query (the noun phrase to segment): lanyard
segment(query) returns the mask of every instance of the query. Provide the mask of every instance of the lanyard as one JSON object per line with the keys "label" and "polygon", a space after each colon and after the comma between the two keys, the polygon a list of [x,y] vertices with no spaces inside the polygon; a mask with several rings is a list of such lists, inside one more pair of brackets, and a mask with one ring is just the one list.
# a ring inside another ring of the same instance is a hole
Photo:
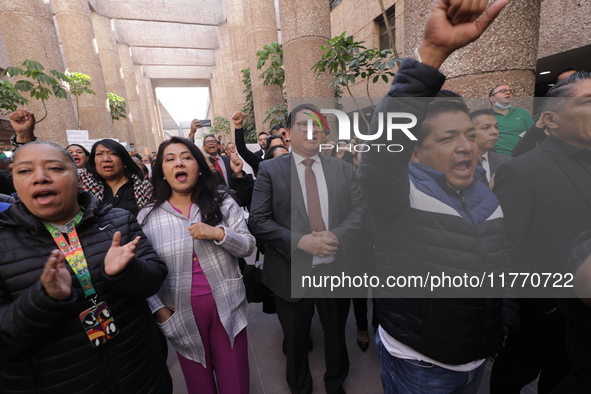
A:
{"label": "lanyard", "polygon": [[76,216],[68,234],[69,244],[63,234],[49,223],[44,222],[45,227],[49,231],[58,247],[64,255],[70,266],[76,275],[81,285],[86,299],[96,297],[96,292],[93,287],[86,259],[76,231],[75,226],[79,224],[84,213],[81,210]]}

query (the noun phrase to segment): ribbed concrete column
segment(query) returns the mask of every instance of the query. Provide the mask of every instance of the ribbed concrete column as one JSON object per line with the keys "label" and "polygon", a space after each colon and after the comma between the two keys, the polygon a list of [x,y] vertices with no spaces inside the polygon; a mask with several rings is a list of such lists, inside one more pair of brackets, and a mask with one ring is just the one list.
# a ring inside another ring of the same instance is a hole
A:
{"label": "ribbed concrete column", "polygon": [[234,109],[234,92],[231,88],[233,77],[231,64],[232,60],[229,50],[230,42],[228,24],[226,23],[219,26],[219,33],[220,47],[215,50],[215,55],[216,65],[214,69],[214,78],[215,82],[214,93],[214,97],[216,97],[216,103],[220,103],[216,107],[217,112],[216,116],[229,117],[233,110],[235,111],[239,109]]}
{"label": "ribbed concrete column", "polygon": [[161,132],[162,126],[158,119],[158,116],[156,112],[156,107],[155,92],[152,86],[150,78],[146,77],[144,79],[144,84],[148,102],[149,112],[150,117],[152,125],[152,130],[155,143],[155,149],[151,149],[150,151],[157,151],[158,146],[163,142],[163,138]]}
{"label": "ribbed concrete column", "polygon": [[[445,61],[441,70],[447,77],[445,88],[455,91],[466,97],[487,97],[490,90],[496,85],[507,84],[516,90],[516,97],[533,97],[535,84],[534,72],[536,65],[540,17],[540,0],[511,0],[497,19],[477,41],[456,52]],[[420,29],[405,29],[405,54],[412,53],[421,40],[428,11],[432,4],[432,0],[419,0],[414,2],[412,7],[406,4],[404,11],[406,27],[421,26]]]}
{"label": "ribbed concrete column", "polygon": [[135,146],[147,146],[147,141],[145,136],[142,110],[140,102],[139,91],[136,81],[134,69],[129,46],[118,43],[118,48],[123,74],[128,101],[128,116],[131,122],[135,139]]}
{"label": "ribbed concrete column", "polygon": [[92,23],[91,12],[87,0],[50,0],[59,29],[59,33],[69,71],[87,74],[92,80],[92,90],[97,94],[93,95],[85,94],[78,98],[78,105],[79,121],[81,128],[89,131],[89,137],[93,139],[115,137],[115,133],[110,113],[102,67],[98,53],[98,49]]}
{"label": "ribbed concrete column", "polygon": [[[151,119],[149,112],[149,108],[147,96],[145,86],[145,76],[140,65],[134,65],[135,76],[137,85],[139,89],[139,95],[143,118],[145,136],[147,144],[145,146],[151,151],[155,150],[155,143]],[[140,154],[144,155],[144,146],[140,146],[137,150]]]}
{"label": "ribbed concrete column", "polygon": [[[24,0],[20,1],[0,1],[0,31],[3,37],[10,65],[19,66],[27,59],[39,61],[45,68],[47,72],[53,69],[64,72],[65,70],[51,8],[47,1],[41,0]],[[52,96],[46,103],[48,113],[47,118],[37,125],[35,131],[38,139],[51,141],[66,147],[67,143],[65,130],[78,128],[74,109],[70,100],[59,99]],[[41,118],[44,113],[42,102],[24,94],[31,102],[26,106],[36,114],[37,119]]]}
{"label": "ribbed concrete column", "polygon": [[[229,38],[229,45],[227,48],[227,59],[231,59],[231,70],[232,80],[229,86],[234,92],[234,102],[229,114],[230,115],[234,112],[240,110],[246,102],[246,97],[243,91],[246,88],[242,82],[242,70],[249,67],[247,55],[245,51],[235,49],[240,48],[246,48],[244,11],[243,4],[243,0],[226,0],[226,9]],[[233,133],[230,140],[234,140]]]}
{"label": "ribbed concrete column", "polygon": [[255,53],[266,45],[278,40],[277,31],[274,0],[243,0],[246,32],[247,52],[250,70],[257,132],[268,131],[273,125],[268,125],[263,126],[263,121],[267,110],[283,102],[283,97],[281,87],[275,85],[271,86],[263,86],[263,80],[259,77],[262,71],[257,69],[258,58]]}
{"label": "ribbed concrete column", "polygon": [[[229,101],[225,85],[223,58],[223,50],[221,47],[215,50],[216,66],[215,66],[211,83],[212,89],[212,94],[214,101],[214,107],[215,109],[214,116],[220,116],[227,117],[229,113],[226,107]],[[220,42],[222,37],[222,30],[220,26]]]}
{"label": "ribbed concrete column", "polygon": [[282,34],[286,80],[286,88],[288,100],[292,98],[323,97],[334,97],[333,89],[328,87],[330,80],[328,76],[316,82],[316,77],[311,69],[313,65],[319,61],[321,57],[319,46],[327,43],[331,36],[329,1],[307,0],[294,1],[290,0],[279,0],[279,6]]}
{"label": "ribbed concrete column", "polygon": [[163,141],[166,139],[163,128],[162,123],[162,119],[159,106],[159,101],[154,89],[154,91],[155,111],[157,119],[157,123],[159,126],[158,133],[160,137],[160,140]]}
{"label": "ribbed concrete column", "polygon": [[[99,50],[99,56],[103,72],[104,79],[107,92],[115,94],[121,97],[128,103],[127,95],[116,41],[112,27],[112,19],[92,12],[92,18],[93,26]],[[118,139],[129,143],[135,142],[131,121],[129,117],[125,119],[113,120],[115,132]]]}

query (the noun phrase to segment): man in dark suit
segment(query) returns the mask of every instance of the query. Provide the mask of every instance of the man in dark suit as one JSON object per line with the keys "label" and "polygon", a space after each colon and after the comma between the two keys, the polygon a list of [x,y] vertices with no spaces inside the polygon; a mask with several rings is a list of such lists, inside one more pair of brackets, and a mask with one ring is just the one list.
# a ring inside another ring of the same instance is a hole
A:
{"label": "man in dark suit", "polygon": [[246,173],[242,170],[243,164],[242,160],[236,153],[230,157],[222,156],[218,154],[218,142],[213,134],[204,135],[203,142],[203,150],[208,154],[210,162],[216,170],[216,179],[219,185],[224,185],[236,192],[235,196],[240,206],[249,206],[251,199],[253,184],[252,176]]}
{"label": "man in dark suit", "polygon": [[479,150],[479,164],[485,169],[487,182],[490,182],[499,166],[513,157],[494,152],[494,148],[499,136],[499,124],[491,109],[483,109],[475,111],[469,114],[476,131],[476,140]]}
{"label": "man in dark suit", "polygon": [[203,144],[203,148],[208,155],[210,161],[214,167],[221,175],[225,185],[234,190],[236,189],[236,178],[242,178],[243,176],[241,169],[235,173],[232,167],[232,161],[229,157],[218,155],[218,142],[213,134],[204,135]]}
{"label": "man in dark suit", "polygon": [[267,139],[269,135],[267,132],[262,131],[258,134],[257,141],[261,149],[253,153],[258,157],[263,159],[264,151],[264,147],[265,149]]}
{"label": "man in dark suit", "polygon": [[253,196],[249,227],[258,240],[266,244],[266,250],[262,281],[276,296],[277,313],[285,335],[287,352],[286,379],[292,393],[310,393],[312,389],[312,378],[308,364],[307,346],[311,322],[316,305],[323,328],[326,371],[324,378],[327,393],[344,393],[342,385],[348,373],[349,364],[345,341],[345,326],[350,300],[341,298],[327,298],[327,289],[304,288],[302,281],[303,276],[338,275],[343,269],[345,257],[343,252],[349,247],[361,228],[365,206],[361,198],[356,178],[349,163],[318,153],[322,135],[322,126],[314,124],[313,139],[307,140],[308,120],[313,118],[308,114],[316,111],[312,106],[304,105],[295,108],[289,116],[287,122],[291,126],[292,152],[261,163]]}
{"label": "man in dark suit", "polygon": [[[494,190],[499,199],[505,215],[505,225],[511,253],[511,260],[516,272],[558,273],[563,271],[560,263],[565,246],[583,231],[591,228],[591,87],[591,72],[579,72],[557,84],[551,89],[542,108],[543,112],[542,118],[550,134],[538,147],[504,164],[497,172]],[[520,389],[540,375],[538,387],[540,393],[548,393],[569,371],[565,347],[565,322],[558,308],[559,304],[553,298],[557,295],[547,287],[532,295],[543,298],[520,300],[521,330],[509,334],[505,346],[494,365],[491,381],[491,393],[519,393]]]}

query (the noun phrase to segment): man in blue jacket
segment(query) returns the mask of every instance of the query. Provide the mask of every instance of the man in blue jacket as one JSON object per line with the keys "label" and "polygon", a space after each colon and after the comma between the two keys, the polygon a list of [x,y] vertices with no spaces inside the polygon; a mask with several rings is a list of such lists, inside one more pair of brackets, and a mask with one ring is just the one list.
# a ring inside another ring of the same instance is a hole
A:
{"label": "man in blue jacket", "polygon": [[[402,62],[390,91],[377,107],[375,113],[416,113],[420,125],[402,133],[399,129],[383,135],[375,141],[386,145],[399,144],[404,148],[398,154],[384,149],[373,149],[363,154],[359,172],[361,188],[375,223],[375,248],[378,273],[384,278],[409,278],[419,272],[461,277],[478,273],[500,273],[507,264],[503,219],[498,200],[480,179],[486,173],[477,164],[478,148],[475,131],[464,104],[446,100],[431,102],[444,83],[446,77],[437,70],[453,51],[477,39],[507,4],[507,0],[498,0],[485,12],[486,3],[466,0],[448,1],[440,0],[435,3],[427,21],[423,40],[415,52],[415,60],[408,59]],[[495,290],[489,285],[489,293],[470,293],[471,289],[463,288],[458,291],[431,293],[427,290],[393,288],[389,282],[388,287],[378,288],[376,304],[379,326],[376,340],[382,366],[382,381],[385,393],[476,393],[488,358],[500,348],[504,334],[502,317],[503,303],[502,298],[485,298]],[[373,116],[371,134],[376,134],[379,116]],[[428,298],[434,295],[455,298]]]}

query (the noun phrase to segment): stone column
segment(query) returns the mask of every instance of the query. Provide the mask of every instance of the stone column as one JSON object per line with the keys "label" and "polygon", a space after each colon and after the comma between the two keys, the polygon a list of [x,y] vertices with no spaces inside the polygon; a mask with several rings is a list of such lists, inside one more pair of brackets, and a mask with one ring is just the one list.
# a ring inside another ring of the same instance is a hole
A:
{"label": "stone column", "polygon": [[[93,12],[92,17],[93,26],[96,37],[105,84],[107,92],[115,94],[123,98],[128,106],[127,110],[129,114],[129,107],[127,95],[125,88],[117,44],[113,32],[111,19]],[[131,122],[129,116],[127,118],[113,121],[116,136],[120,141],[124,141],[130,143],[135,143],[135,139]]]}
{"label": "stone column", "polygon": [[153,90],[154,94],[154,109],[156,114],[158,129],[158,134],[160,137],[161,142],[162,142],[167,139],[164,133],[161,114],[159,106],[159,100],[156,94],[155,89]]}
{"label": "stone column", "polygon": [[116,137],[110,113],[102,67],[100,61],[97,44],[93,28],[90,8],[87,0],[50,0],[59,29],[59,33],[69,71],[87,74],[91,79],[92,84],[91,89],[97,94],[93,95],[84,94],[78,98],[79,123],[82,129],[88,130],[90,139]]}
{"label": "stone column", "polygon": [[[145,136],[147,144],[145,146],[151,151],[155,150],[155,144],[154,137],[151,120],[149,112],[149,108],[147,96],[145,86],[145,76],[142,69],[141,65],[134,64],[134,68],[136,80],[137,85],[139,89],[139,96],[143,119]],[[141,151],[142,156],[144,153],[144,146],[137,148],[138,153]]]}
{"label": "stone column", "polygon": [[[228,45],[225,50],[226,54],[225,58],[229,61],[228,63],[231,67],[226,75],[230,77],[227,87],[232,90],[234,99],[226,116],[229,118],[234,112],[243,108],[246,102],[246,96],[243,92],[245,87],[242,81],[243,77],[241,71],[249,67],[247,52],[236,48],[246,48],[245,29],[244,10],[242,0],[226,0],[226,9],[228,30],[227,31],[228,35],[227,39]],[[234,141],[234,136],[232,131],[229,139],[224,141]],[[231,124],[233,122],[229,119]]]}
{"label": "stone column", "polygon": [[156,111],[156,107],[155,92],[152,86],[150,77],[145,77],[144,81],[145,91],[146,91],[149,109],[149,113],[152,125],[152,130],[155,143],[155,149],[151,149],[151,151],[157,151],[159,145],[163,142],[163,138],[161,133],[162,127],[161,122],[159,122],[158,116]]}
{"label": "stone column", "polygon": [[118,43],[118,48],[128,101],[128,116],[131,122],[135,139],[135,146],[147,146],[147,141],[145,136],[142,110],[140,102],[139,89],[137,85],[136,80],[133,63],[128,45]]}
{"label": "stone column", "polygon": [[[537,58],[541,0],[512,0],[501,13],[497,19],[478,40],[452,54],[444,63],[441,70],[448,78],[444,87],[467,97],[487,97],[490,90],[496,85],[507,84],[517,91],[516,97],[533,97],[535,85],[535,77],[534,73]],[[432,4],[432,0],[420,0],[413,3],[413,7],[405,7],[404,13],[405,19],[404,24],[410,28],[405,31],[405,54],[412,53],[421,40],[426,20],[426,16]],[[421,29],[413,29],[414,26],[421,26]]]}
{"label": "stone column", "polygon": [[[226,80],[224,62],[224,49],[220,46],[215,52],[216,65],[212,74],[212,79],[211,83],[212,87],[212,93],[214,100],[214,106],[216,111],[213,117],[218,116],[227,117],[229,111],[227,107],[230,100],[228,96],[228,92],[226,89]],[[220,42],[222,38],[223,28],[220,25]]]}
{"label": "stone column", "polygon": [[249,61],[250,72],[252,84],[252,90],[257,131],[268,131],[273,125],[262,126],[266,111],[274,106],[283,103],[283,95],[281,87],[275,85],[269,86],[263,86],[263,80],[259,77],[263,70],[257,70],[258,57],[255,53],[264,46],[273,42],[278,41],[274,0],[243,0],[244,10],[248,61]]}
{"label": "stone column", "polygon": [[[19,66],[27,59],[39,61],[45,68],[46,73],[53,69],[63,72],[65,68],[59,46],[59,42],[50,4],[43,0],[24,0],[22,1],[0,1],[0,31],[3,37],[10,65]],[[67,146],[66,129],[77,129],[77,123],[74,109],[70,100],[56,98],[52,96],[46,103],[47,113],[46,119],[37,124],[35,132],[39,139],[54,142],[63,146]],[[35,113],[37,120],[41,119],[45,112],[41,101],[31,98],[29,94],[23,94],[30,102],[26,107]]]}
{"label": "stone column", "polygon": [[306,0],[295,1],[287,0],[279,0],[280,21],[281,21],[285,71],[286,79],[286,91],[288,99],[295,98],[324,97],[334,97],[333,89],[328,86],[330,81],[328,76],[316,82],[316,77],[311,69],[313,65],[319,61],[321,57],[319,46],[326,44],[331,37],[330,18],[330,7],[328,1]]}

